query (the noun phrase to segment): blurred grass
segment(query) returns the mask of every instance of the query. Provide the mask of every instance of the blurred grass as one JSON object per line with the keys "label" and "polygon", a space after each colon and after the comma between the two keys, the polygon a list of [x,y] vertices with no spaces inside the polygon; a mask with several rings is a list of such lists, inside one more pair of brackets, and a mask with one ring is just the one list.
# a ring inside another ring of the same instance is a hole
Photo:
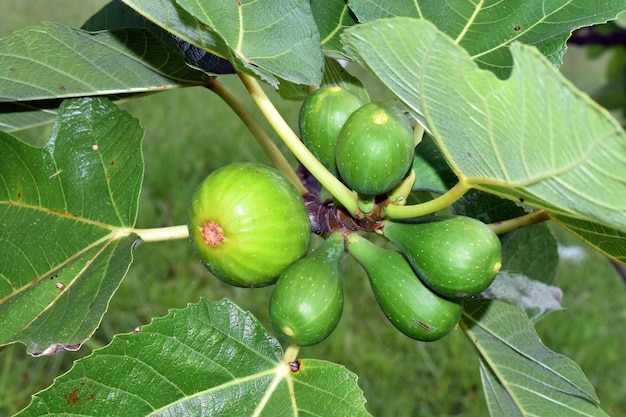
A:
{"label": "blurred grass", "polygon": [[[359,375],[359,382],[366,395],[370,412],[376,416],[451,416],[484,417],[487,413],[477,368],[476,354],[459,330],[442,340],[431,343],[418,343],[403,336],[391,326],[376,305],[365,276],[352,259],[346,258],[344,263],[346,302],[343,318],[338,328],[323,344],[303,349],[301,355],[338,362]],[[268,161],[253,138],[227,107],[211,92],[199,88],[165,92],[126,103],[122,107],[138,118],[146,128],[144,147],[146,166],[145,181],[141,196],[138,227],[159,227],[186,223],[187,204],[196,185],[212,170],[232,161]],[[216,301],[226,296],[252,312],[267,326],[268,322],[267,302],[271,288],[243,289],[228,286],[213,278],[196,260],[187,241],[143,244],[135,252],[135,262],[112,301],[99,329],[82,351],[35,359],[27,356],[22,345],[11,345],[0,353],[0,415],[10,415],[28,404],[31,395],[49,385],[52,379],[68,369],[74,360],[87,354],[91,348],[105,345],[116,333],[132,331],[135,326],[149,323],[152,318],[165,315],[170,308],[181,308],[203,297]],[[604,409],[614,416],[626,415],[626,386],[623,381],[626,369],[622,347],[626,344],[626,293],[623,283],[605,258],[583,247],[569,235],[559,232],[565,254],[559,266],[558,280],[565,293],[565,311],[552,313],[537,325],[538,332],[548,347],[577,361],[596,388]],[[54,20],[77,26],[107,1],[55,1],[51,8],[49,0],[5,1],[0,21],[0,36],[40,20]],[[283,115],[295,126],[299,103],[276,100]],[[26,140],[41,144],[48,136],[49,126],[19,134]],[[245,95],[233,76],[222,79],[236,94]],[[253,109],[251,102],[246,100],[248,108]]]}

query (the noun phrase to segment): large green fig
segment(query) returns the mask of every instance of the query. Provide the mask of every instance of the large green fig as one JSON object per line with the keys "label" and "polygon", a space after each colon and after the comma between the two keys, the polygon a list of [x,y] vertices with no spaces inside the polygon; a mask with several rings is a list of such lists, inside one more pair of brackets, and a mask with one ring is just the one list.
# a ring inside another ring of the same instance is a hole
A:
{"label": "large green fig", "polygon": [[339,268],[339,264],[344,250],[343,236],[339,233],[332,233],[321,246],[311,253],[293,264],[281,274],[271,296],[269,309],[271,322],[276,332],[290,343],[302,346],[312,345],[320,342],[329,336],[336,327],[342,314],[344,298]]}
{"label": "large green fig", "polygon": [[349,187],[363,195],[372,196],[382,194],[390,190],[402,180],[411,166],[414,152],[414,142],[413,133],[410,123],[401,110],[390,102],[373,102],[364,105],[352,113],[348,118],[340,131],[337,143],[336,156],[337,167],[341,178]]}
{"label": "large green fig", "polygon": [[319,89],[310,94],[304,101],[301,107],[299,115],[299,126],[301,139],[307,147],[328,170],[337,175],[336,159],[335,154],[338,135],[345,122],[351,113],[363,105],[362,100],[351,92],[339,86],[327,86]]}
{"label": "large green fig", "polygon": [[306,254],[310,238],[310,223],[304,203],[294,186],[277,170],[255,163],[235,163],[223,167],[211,173],[199,186],[193,196],[189,213],[188,227],[195,252],[204,265],[218,278],[233,285],[248,287],[257,287],[272,284],[283,270]]}
{"label": "large green fig", "polygon": [[462,301],[446,299],[433,292],[419,279],[406,259],[397,251],[380,247],[357,234],[353,234],[348,239],[348,251],[364,268],[368,275],[373,292],[379,305],[392,324],[407,336],[420,341],[431,341],[439,339],[449,333],[459,321],[462,311]]}
{"label": "large green fig", "polygon": [[417,273],[431,289],[447,297],[459,297],[476,295],[483,291],[490,285],[501,266],[501,256],[502,248],[499,238],[487,225],[476,219],[463,216],[441,216],[410,223],[386,221],[383,227],[383,234],[403,252]]}

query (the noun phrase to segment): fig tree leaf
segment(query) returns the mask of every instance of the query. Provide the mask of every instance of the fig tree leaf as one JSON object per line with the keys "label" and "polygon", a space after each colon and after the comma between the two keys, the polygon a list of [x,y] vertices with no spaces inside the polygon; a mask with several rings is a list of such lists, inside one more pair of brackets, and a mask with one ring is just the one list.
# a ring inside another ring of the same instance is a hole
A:
{"label": "fig tree leaf", "polygon": [[203,84],[209,77],[188,67],[179,53],[169,47],[150,32],[140,29],[122,29],[114,31],[92,33],[58,24],[44,22],[38,26],[26,28],[0,40],[0,54],[8,67],[0,81],[0,101],[26,101],[55,99],[73,97],[159,91],[189,84]]}
{"label": "fig tree leaf", "polygon": [[318,29],[312,15],[310,2],[301,0],[277,0],[270,2],[262,2],[247,0],[232,2],[200,2],[196,0],[176,0],[180,6],[214,31],[230,49],[232,56],[238,58],[233,61],[236,67],[239,62],[248,70],[257,68],[294,83],[320,85],[322,76],[323,60]]}
{"label": "fig tree leaf", "polygon": [[323,86],[335,85],[347,89],[360,98],[366,103],[370,101],[370,98],[367,91],[359,79],[348,72],[337,59],[325,57],[325,68],[323,80]]}
{"label": "fig tree leaf", "polygon": [[135,333],[119,335],[107,346],[78,361],[69,372],[56,379],[52,386],[34,396],[33,402],[17,416],[63,415],[69,412],[75,415],[90,416],[101,415],[103,410],[112,415],[137,416],[260,416],[274,417],[303,415],[332,416],[369,416],[364,407],[365,399],[356,382],[356,376],[342,366],[321,360],[300,359],[290,365],[283,359],[281,346],[250,313],[245,312],[228,300],[215,303],[202,299],[199,303],[170,311],[167,316],[155,319]]}
{"label": "fig tree leaf", "polygon": [[357,23],[355,18],[348,6],[345,0],[312,0],[311,3],[312,14],[318,26],[321,39],[322,49],[326,55],[336,58],[345,58],[345,54],[339,36],[345,28],[352,26]]}
{"label": "fig tree leaf", "polygon": [[626,265],[626,232],[592,222],[577,219],[565,216],[555,216],[554,220],[560,225],[570,232],[582,239],[597,250],[623,265]]}
{"label": "fig tree leaf", "polygon": [[503,259],[502,270],[523,275],[534,280],[550,285],[554,285],[559,258],[557,241],[546,223],[542,223],[520,229],[501,236],[502,246],[502,255]]}
{"label": "fig tree leaf", "polygon": [[430,135],[425,134],[419,144],[416,146],[413,161],[412,169],[415,173],[415,181],[413,185],[412,190],[428,191],[436,193],[443,194],[449,190],[458,180],[456,176],[452,171]]}
{"label": "fig tree leaf", "polygon": [[531,322],[520,308],[498,300],[469,300],[465,303],[461,326],[479,353],[481,374],[488,406],[492,417],[531,416],[608,416],[599,408],[598,399],[592,386],[576,363],[570,359],[550,350],[542,344]]}
{"label": "fig tree leaf", "polygon": [[507,78],[514,62],[508,49],[514,41],[535,46],[558,68],[562,63],[562,57],[566,50],[566,42],[572,31],[578,28],[605,22],[614,18],[626,8],[623,0],[607,0],[600,4],[586,0],[553,0],[549,2],[542,0],[489,0],[476,2],[467,0],[429,1],[397,0],[349,0],[349,6],[361,23],[381,18],[396,17],[422,18],[430,21],[467,51],[480,66],[491,71],[501,78]]}
{"label": "fig tree leaf", "polygon": [[260,3],[252,1],[232,2],[206,2],[165,0],[160,2],[145,2],[141,0],[124,0],[125,3],[147,19],[191,44],[230,61],[236,69],[257,77],[278,88],[281,79],[298,84],[320,85],[322,75],[323,62],[318,29],[312,16],[309,2],[298,0],[284,0]]}
{"label": "fig tree leaf", "polygon": [[92,33],[54,23],[43,23],[38,26],[23,29],[0,40],[0,53],[8,69],[0,80],[0,129],[9,132],[19,130],[53,121],[59,104],[64,98],[101,95],[117,100],[144,93],[161,91],[182,86],[200,85],[209,80],[210,76],[187,66],[179,51],[174,48],[172,43],[163,41],[150,31],[142,29],[121,29],[109,32]]}
{"label": "fig tree leaf", "polygon": [[452,205],[452,210],[454,214],[467,216],[476,218],[487,224],[490,223],[499,222],[525,215],[527,210],[515,202],[489,193],[478,190],[471,190],[463,196]]}
{"label": "fig tree leaf", "polygon": [[63,349],[78,349],[97,327],[112,295],[116,291],[132,260],[132,249],[138,242],[138,236],[132,233],[143,176],[143,160],[141,149],[143,130],[138,121],[103,98],[68,99],[61,105],[49,140],[43,148],[36,148],[0,131],[0,254],[0,345],[22,341],[32,355],[52,354]]}
{"label": "fig tree leaf", "polygon": [[519,307],[524,310],[531,321],[535,323],[548,312],[563,309],[561,304],[563,293],[561,289],[553,285],[549,285],[521,274],[508,271],[500,271],[490,287],[481,294],[485,298],[502,300]]}
{"label": "fig tree leaf", "polygon": [[626,231],[626,135],[617,121],[560,75],[557,71],[535,48],[517,43],[510,46],[515,63],[511,78],[501,81],[490,72],[479,69],[466,52],[428,21],[405,18],[391,18],[354,26],[344,32],[342,39],[351,55],[375,74],[411,111],[433,136],[459,180],[474,187],[545,210],[553,215],[563,215]]}

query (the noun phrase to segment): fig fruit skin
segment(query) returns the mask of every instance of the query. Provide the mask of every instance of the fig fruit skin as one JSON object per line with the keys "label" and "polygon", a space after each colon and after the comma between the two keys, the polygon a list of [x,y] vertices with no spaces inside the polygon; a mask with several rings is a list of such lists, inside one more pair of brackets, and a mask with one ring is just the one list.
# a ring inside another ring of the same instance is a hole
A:
{"label": "fig fruit skin", "polygon": [[189,211],[188,227],[193,248],[198,257],[211,273],[224,282],[240,287],[259,287],[273,284],[282,271],[306,254],[310,239],[310,223],[304,203],[295,187],[278,170],[256,163],[233,163],[213,171],[198,187],[193,195]]}
{"label": "fig fruit skin", "polygon": [[340,262],[344,252],[344,243],[343,236],[339,233],[333,233],[314,251],[293,264],[281,274],[271,294],[269,308],[270,320],[275,331],[287,342],[301,346],[307,346],[319,343],[325,339],[333,332],[340,320],[343,309],[344,297],[339,267]]}
{"label": "fig fruit skin", "polygon": [[410,123],[401,110],[390,102],[371,102],[362,106],[350,115],[340,131],[337,142],[336,155],[337,168],[342,181],[351,188],[362,195],[373,196],[383,194],[393,188],[404,178],[411,166],[413,160],[414,148],[413,132]]}
{"label": "fig fruit skin", "polygon": [[421,281],[407,261],[400,252],[380,247],[361,236],[355,234],[348,237],[348,251],[366,271],[375,297],[384,314],[395,327],[408,337],[421,341],[432,341],[440,339],[446,335],[457,325],[463,310],[462,299],[448,299],[433,292]]}
{"label": "fig fruit skin", "polygon": [[383,226],[383,234],[401,250],[419,276],[429,288],[447,297],[462,297],[478,295],[492,283],[502,264],[502,247],[498,236],[484,223],[474,218],[463,216],[442,216],[423,219],[412,223],[386,221]]}
{"label": "fig fruit skin", "polygon": [[304,101],[299,111],[299,127],[301,140],[305,145],[328,170],[336,176],[337,172],[336,159],[336,149],[339,132],[348,118],[353,112],[364,104],[361,99],[346,89],[339,86],[327,86],[319,89],[310,94]]}

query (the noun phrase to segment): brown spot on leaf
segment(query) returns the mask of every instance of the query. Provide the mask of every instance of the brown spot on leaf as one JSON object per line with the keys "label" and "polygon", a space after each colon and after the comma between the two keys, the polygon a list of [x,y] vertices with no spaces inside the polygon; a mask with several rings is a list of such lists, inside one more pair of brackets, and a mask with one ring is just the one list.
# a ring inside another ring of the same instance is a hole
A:
{"label": "brown spot on leaf", "polygon": [[114,166],[115,164],[115,160],[113,160],[110,162],[110,166]]}
{"label": "brown spot on leaf", "polygon": [[60,84],[58,88],[60,89],[58,90],[65,91],[66,91],[66,87],[62,84]]}
{"label": "brown spot on leaf", "polygon": [[16,72],[17,69],[14,67],[12,67],[8,69],[10,70],[8,71],[12,72]]}
{"label": "brown spot on leaf", "polygon": [[78,388],[74,387],[70,392],[65,394],[64,396],[68,405],[76,405],[80,403],[80,399],[78,393]]}

